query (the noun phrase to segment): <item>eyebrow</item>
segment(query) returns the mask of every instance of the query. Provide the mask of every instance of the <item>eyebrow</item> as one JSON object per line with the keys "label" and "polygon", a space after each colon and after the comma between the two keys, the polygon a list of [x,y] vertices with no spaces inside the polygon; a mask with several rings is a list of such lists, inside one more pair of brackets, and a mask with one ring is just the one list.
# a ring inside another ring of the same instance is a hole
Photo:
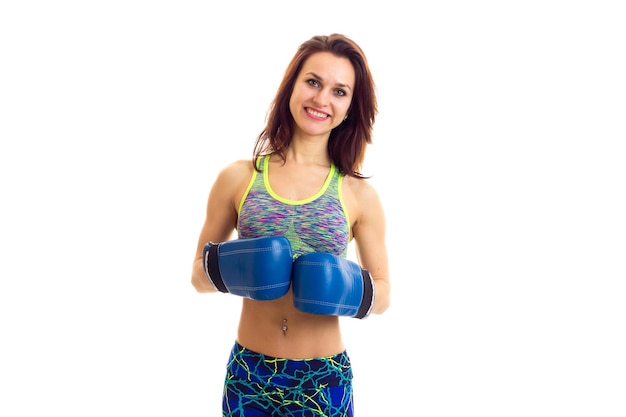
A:
{"label": "eyebrow", "polygon": [[[352,89],[349,85],[342,83],[337,83],[336,86],[337,87],[345,88],[350,90],[351,92],[352,90]],[[313,72],[309,72],[304,75],[310,75],[322,81],[323,81],[323,78],[315,73]]]}

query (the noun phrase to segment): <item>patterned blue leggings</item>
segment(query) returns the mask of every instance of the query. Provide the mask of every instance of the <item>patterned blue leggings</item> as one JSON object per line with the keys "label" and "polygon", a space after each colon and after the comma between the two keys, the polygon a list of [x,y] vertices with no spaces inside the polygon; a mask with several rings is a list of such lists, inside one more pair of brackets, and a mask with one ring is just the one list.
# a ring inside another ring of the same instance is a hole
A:
{"label": "patterned blue leggings", "polygon": [[254,417],[270,416],[275,417],[353,417],[352,369],[349,358],[346,352],[326,357],[300,360],[275,358],[251,351],[236,343],[230,354],[225,381],[223,401],[223,417],[237,416]]}

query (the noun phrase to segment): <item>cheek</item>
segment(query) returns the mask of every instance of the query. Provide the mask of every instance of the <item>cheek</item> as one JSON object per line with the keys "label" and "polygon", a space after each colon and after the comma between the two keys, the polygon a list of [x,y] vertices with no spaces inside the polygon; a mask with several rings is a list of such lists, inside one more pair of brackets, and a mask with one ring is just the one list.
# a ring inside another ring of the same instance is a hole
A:
{"label": "cheek", "polygon": [[348,114],[351,107],[351,101],[346,104],[347,103],[342,103],[341,108],[341,110],[345,118],[346,113],[347,114]]}
{"label": "cheek", "polygon": [[294,113],[295,115],[296,108],[296,104],[297,100],[296,100],[294,95],[292,94],[289,101],[289,109],[293,117]]}
{"label": "cheek", "polygon": [[302,101],[302,93],[296,88],[295,87],[291,94],[289,101],[289,107],[292,109],[297,106],[299,106]]}

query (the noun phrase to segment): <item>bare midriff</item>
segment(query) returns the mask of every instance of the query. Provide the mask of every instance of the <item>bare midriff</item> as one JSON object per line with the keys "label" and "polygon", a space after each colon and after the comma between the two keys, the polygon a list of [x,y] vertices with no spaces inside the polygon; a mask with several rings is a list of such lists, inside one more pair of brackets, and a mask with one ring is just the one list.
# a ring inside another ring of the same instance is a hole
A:
{"label": "bare midriff", "polygon": [[253,351],[274,357],[296,359],[301,359],[325,357],[340,353],[345,349],[341,335],[339,318],[335,316],[314,315],[298,311],[293,305],[292,291],[289,291],[286,295],[276,300],[266,301],[257,301],[249,299],[244,299],[239,324],[237,340],[239,344]]}

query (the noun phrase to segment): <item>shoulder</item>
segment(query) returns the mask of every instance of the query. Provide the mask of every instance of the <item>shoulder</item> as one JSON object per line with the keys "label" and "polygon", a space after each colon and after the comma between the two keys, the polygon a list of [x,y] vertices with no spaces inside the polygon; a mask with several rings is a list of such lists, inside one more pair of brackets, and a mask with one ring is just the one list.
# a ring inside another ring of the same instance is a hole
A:
{"label": "shoulder", "polygon": [[346,175],[343,179],[343,191],[342,193],[354,227],[362,223],[368,219],[377,218],[382,218],[383,214],[382,206],[378,192],[374,186],[366,179],[355,178]]}
{"label": "shoulder", "polygon": [[377,191],[373,185],[366,179],[345,176],[343,179],[343,184],[344,192],[352,199],[353,199],[360,204],[365,204],[375,202],[379,200],[379,196]]}
{"label": "shoulder", "polygon": [[254,168],[250,160],[239,160],[229,164],[222,168],[219,172],[212,188],[212,194],[216,194],[223,198],[230,196],[230,199],[235,200],[241,195],[247,186],[254,171]]}
{"label": "shoulder", "polygon": [[251,160],[239,160],[229,164],[222,168],[218,175],[217,180],[218,183],[224,183],[234,185],[242,181],[247,181],[253,173],[254,169]]}

